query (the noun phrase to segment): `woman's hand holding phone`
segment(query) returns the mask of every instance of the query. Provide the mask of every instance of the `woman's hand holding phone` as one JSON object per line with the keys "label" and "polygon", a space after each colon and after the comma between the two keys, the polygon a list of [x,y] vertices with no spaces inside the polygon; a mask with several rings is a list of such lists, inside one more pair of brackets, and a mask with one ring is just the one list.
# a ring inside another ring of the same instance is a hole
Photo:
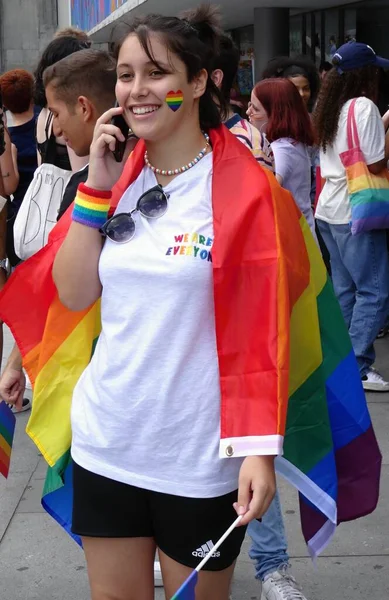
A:
{"label": "woman's hand holding phone", "polygon": [[[121,129],[112,123],[113,118],[123,114],[123,110],[120,106],[107,111],[97,120],[94,132],[94,135],[90,150],[89,171],[86,185],[94,189],[106,191],[112,189],[120,177],[127,159],[137,142],[137,138],[133,137],[127,140]],[[126,145],[121,162],[119,162],[115,159],[114,154],[116,147],[118,141]]]}

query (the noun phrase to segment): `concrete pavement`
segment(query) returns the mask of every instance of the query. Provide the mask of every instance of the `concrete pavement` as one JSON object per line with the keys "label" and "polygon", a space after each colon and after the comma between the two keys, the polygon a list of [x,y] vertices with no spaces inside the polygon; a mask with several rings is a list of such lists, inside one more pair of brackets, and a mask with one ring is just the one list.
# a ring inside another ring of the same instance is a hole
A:
{"label": "concrete pavement", "polygon": [[[29,413],[18,415],[11,471],[8,481],[0,477],[0,600],[89,600],[89,595],[85,563],[82,551],[41,508],[40,499],[46,470],[45,465],[36,448],[23,432]],[[293,573],[302,586],[307,600],[386,600],[389,596],[389,394],[370,394],[368,398],[371,413],[384,458],[383,464],[381,498],[376,512],[368,517],[339,527],[334,540],[315,568],[307,557],[307,553],[300,529],[297,496],[296,492],[281,480],[279,485],[288,534]],[[253,567],[247,555],[248,543],[246,539],[235,573],[233,591],[234,600],[260,600],[260,584],[253,577]],[[389,338],[377,342],[377,367],[389,378]],[[13,341],[7,332],[4,356],[8,355]],[[164,598],[163,590],[157,590],[155,598],[160,600]]]}

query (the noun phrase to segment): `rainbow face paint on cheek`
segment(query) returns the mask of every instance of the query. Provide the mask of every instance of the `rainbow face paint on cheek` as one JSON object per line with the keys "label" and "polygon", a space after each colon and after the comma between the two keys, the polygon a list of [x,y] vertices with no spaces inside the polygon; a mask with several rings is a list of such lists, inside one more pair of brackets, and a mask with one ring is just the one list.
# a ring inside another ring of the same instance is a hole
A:
{"label": "rainbow face paint on cheek", "polygon": [[171,91],[169,92],[166,97],[166,102],[170,109],[174,112],[176,112],[181,106],[183,102],[183,94],[181,90],[175,91],[177,92]]}

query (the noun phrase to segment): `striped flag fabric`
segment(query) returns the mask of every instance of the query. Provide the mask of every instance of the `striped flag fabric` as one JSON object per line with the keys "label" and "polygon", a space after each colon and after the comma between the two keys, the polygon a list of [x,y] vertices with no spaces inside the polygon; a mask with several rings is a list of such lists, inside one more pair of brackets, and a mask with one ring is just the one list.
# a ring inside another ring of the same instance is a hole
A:
{"label": "striped flag fabric", "polygon": [[171,599],[172,600],[195,600],[195,589],[198,579],[198,574],[200,571],[210,559],[215,551],[216,552],[233,530],[243,518],[242,516],[238,516],[228,529],[214,545],[212,541],[209,541],[197,550],[203,554],[202,561],[197,566],[195,570],[194,570],[180,587]]}
{"label": "striped flag fabric", "polygon": [[[257,427],[282,437],[285,433],[283,457],[277,459],[277,470],[300,491],[302,530],[312,556],[317,556],[327,546],[338,523],[358,518],[373,511],[378,501],[381,463],[381,456],[370,418],[355,357],[342,315],[319,251],[306,222],[288,193],[281,190],[274,177],[259,166],[246,148],[224,127],[210,131],[213,152],[213,201],[215,240],[212,252],[214,279],[215,320],[223,407],[221,446],[234,435],[259,436]],[[45,508],[70,533],[72,495],[70,449],[71,440],[70,407],[74,386],[90,359],[101,328],[99,302],[81,312],[67,311],[59,301],[52,277],[53,260],[64,239],[71,220],[69,211],[50,234],[48,246],[18,267],[0,294],[0,317],[11,329],[22,353],[24,365],[34,386],[34,401],[27,431],[50,465],[42,500]],[[143,169],[144,143],[139,141],[113,194],[113,209],[124,191]],[[251,399],[250,407],[257,418],[236,409],[242,397]],[[256,212],[250,208],[259,193],[261,199]],[[248,234],[243,243],[238,233],[245,225]],[[278,432],[268,420],[276,414]],[[244,266],[235,259],[245,252]],[[263,406],[273,409],[263,412]]]}
{"label": "striped flag fabric", "polygon": [[5,402],[0,402],[0,473],[6,478],[8,478],[14,434],[16,421],[15,415]]}
{"label": "striped flag fabric", "polygon": [[198,573],[195,569],[177,591],[171,599],[172,600],[195,600],[195,588],[197,584],[198,580]]}

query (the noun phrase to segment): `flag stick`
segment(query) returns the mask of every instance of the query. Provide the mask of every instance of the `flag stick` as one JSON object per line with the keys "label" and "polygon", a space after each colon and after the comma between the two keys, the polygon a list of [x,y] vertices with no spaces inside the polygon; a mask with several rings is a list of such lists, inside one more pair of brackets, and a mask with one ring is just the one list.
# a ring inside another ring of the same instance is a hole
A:
{"label": "flag stick", "polygon": [[198,573],[201,570],[212,556],[213,553],[217,551],[217,550],[221,545],[243,518],[243,514],[237,517],[237,518],[228,529],[222,536],[215,545],[212,549],[207,555],[199,564],[195,569]]}

